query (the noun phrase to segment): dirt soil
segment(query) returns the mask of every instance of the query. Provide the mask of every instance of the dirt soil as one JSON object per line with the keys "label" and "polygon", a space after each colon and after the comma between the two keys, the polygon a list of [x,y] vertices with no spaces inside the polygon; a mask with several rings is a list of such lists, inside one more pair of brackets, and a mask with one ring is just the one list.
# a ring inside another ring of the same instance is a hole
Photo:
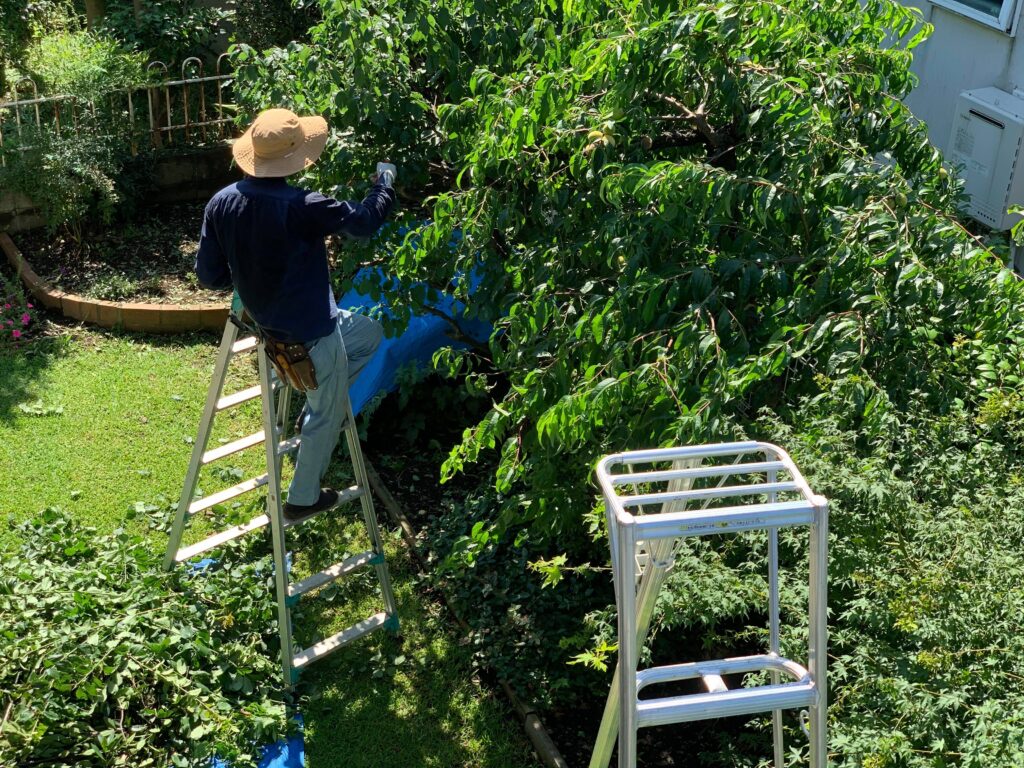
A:
{"label": "dirt soil", "polygon": [[112,225],[79,245],[66,236],[48,234],[43,229],[17,235],[16,241],[23,254],[39,275],[64,291],[102,300],[176,304],[223,303],[229,298],[229,292],[206,290],[199,285],[193,270],[205,204],[199,202],[166,205],[144,211],[132,222]]}

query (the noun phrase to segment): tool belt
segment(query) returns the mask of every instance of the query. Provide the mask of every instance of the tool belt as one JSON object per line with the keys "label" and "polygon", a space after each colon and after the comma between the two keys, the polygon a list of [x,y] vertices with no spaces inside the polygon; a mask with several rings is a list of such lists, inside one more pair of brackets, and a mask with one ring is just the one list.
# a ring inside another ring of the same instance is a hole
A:
{"label": "tool belt", "polygon": [[277,341],[265,334],[261,334],[268,356],[280,379],[299,392],[304,392],[318,388],[315,368],[306,348],[302,343],[289,343]]}

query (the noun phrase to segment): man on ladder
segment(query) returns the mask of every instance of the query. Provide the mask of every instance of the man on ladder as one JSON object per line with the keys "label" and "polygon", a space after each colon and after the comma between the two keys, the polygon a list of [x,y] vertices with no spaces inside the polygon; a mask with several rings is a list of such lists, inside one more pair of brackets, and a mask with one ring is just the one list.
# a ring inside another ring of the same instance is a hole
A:
{"label": "man on ladder", "polygon": [[348,386],[371,359],[382,339],[381,326],[371,318],[339,309],[330,284],[325,238],[332,233],[366,238],[377,231],[395,204],[395,166],[380,162],[373,189],[361,203],[339,201],[286,184],[286,178],[311,166],[324,150],[329,130],[323,117],[299,117],[287,109],[272,109],[262,112],[233,147],[234,160],[247,178],[220,190],[207,204],[195,268],[201,284],[214,288],[233,287],[263,335],[277,367],[295,388],[306,393],[306,404],[297,426],[302,436],[287,502],[283,507],[283,516],[292,522],[339,505],[339,491],[320,487],[345,419]]}

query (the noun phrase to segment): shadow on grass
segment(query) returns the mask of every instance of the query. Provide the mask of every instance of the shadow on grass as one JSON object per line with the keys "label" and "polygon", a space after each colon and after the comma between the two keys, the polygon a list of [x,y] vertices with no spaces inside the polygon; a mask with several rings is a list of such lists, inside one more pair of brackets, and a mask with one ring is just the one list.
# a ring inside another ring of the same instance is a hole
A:
{"label": "shadow on grass", "polygon": [[[0,423],[10,423],[20,412],[19,407],[41,399],[45,402],[45,393],[39,390],[39,381],[56,362],[84,348],[117,339],[160,349],[175,349],[193,347],[198,344],[208,344],[210,349],[209,361],[212,366],[219,338],[215,333],[194,333],[171,335],[145,334],[116,330],[84,327],[62,319],[41,320],[39,334],[16,347],[0,347]],[[210,380],[197,376],[196,387],[205,393]]]}
{"label": "shadow on grass", "polygon": [[69,353],[71,346],[67,337],[58,335],[46,335],[12,348],[0,348],[0,423],[10,423],[19,412],[19,406],[39,398],[37,382],[56,361]]}
{"label": "shadow on grass", "polygon": [[[376,675],[370,663],[360,668],[345,664],[322,668],[318,675],[328,687],[306,708],[308,765],[312,768],[405,768],[409,766],[496,768],[523,768],[533,764],[524,751],[501,744],[518,728],[495,701],[484,702],[492,706],[473,706],[468,692],[453,684],[453,676],[470,676],[470,670],[458,659],[452,660],[452,645],[440,652],[434,646],[397,668],[389,661],[408,651],[391,637],[378,644],[382,655]],[[376,652],[366,644],[361,651],[369,660]]]}

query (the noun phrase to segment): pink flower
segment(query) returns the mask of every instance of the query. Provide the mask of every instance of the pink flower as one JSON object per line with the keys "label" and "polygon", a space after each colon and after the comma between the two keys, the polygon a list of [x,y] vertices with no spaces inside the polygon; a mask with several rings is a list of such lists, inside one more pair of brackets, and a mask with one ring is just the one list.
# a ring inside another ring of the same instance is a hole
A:
{"label": "pink flower", "polygon": [[9,326],[13,325],[13,321],[11,320],[7,320],[6,323]]}
{"label": "pink flower", "polygon": [[24,313],[21,318],[22,325],[28,325],[31,320],[31,318],[29,314],[28,313]]}
{"label": "pink flower", "polygon": [[4,308],[7,309],[11,309],[12,307],[13,306],[9,303],[5,303]]}
{"label": "pink flower", "polygon": [[27,308],[31,309],[33,308],[33,304],[31,303],[27,303]]}
{"label": "pink flower", "polygon": [[21,331],[17,330],[13,330],[12,333],[13,338],[17,339],[21,337]]}

